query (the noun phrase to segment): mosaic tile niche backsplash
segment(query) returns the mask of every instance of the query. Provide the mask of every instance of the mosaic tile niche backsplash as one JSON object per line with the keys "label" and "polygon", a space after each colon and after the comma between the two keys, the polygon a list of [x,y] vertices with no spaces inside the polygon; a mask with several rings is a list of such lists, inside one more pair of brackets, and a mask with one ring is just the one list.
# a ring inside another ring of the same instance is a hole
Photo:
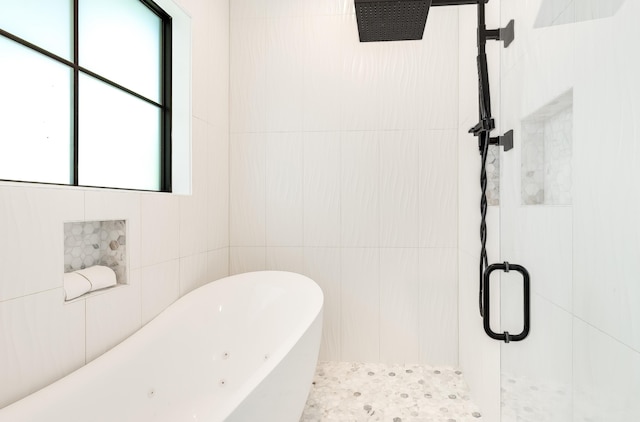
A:
{"label": "mosaic tile niche backsplash", "polygon": [[486,164],[487,180],[487,203],[491,206],[500,206],[500,150],[498,145],[490,145],[488,151]]}
{"label": "mosaic tile niche backsplash", "polygon": [[118,284],[127,284],[126,261],[126,220],[112,220],[110,221],[96,221],[70,222],[64,224],[64,273],[70,272],[98,265],[106,266],[114,270]]}
{"label": "mosaic tile niche backsplash", "polygon": [[526,205],[571,205],[572,175],[573,111],[573,99],[572,90],[548,104],[528,118],[523,121],[522,163],[521,172],[522,203]]}

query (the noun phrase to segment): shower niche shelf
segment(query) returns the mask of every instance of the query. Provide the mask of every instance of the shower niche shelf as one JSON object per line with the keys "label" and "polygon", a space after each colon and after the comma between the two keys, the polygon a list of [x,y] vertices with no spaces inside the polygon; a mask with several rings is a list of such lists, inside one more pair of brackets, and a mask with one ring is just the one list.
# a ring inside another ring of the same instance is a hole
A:
{"label": "shower niche shelf", "polygon": [[573,138],[573,91],[569,90],[541,108],[522,121],[521,176],[521,201],[523,205],[571,205]]}
{"label": "shower niche shelf", "polygon": [[109,220],[107,221],[84,221],[64,223],[64,272],[67,273],[99,265],[111,268],[116,274],[117,285],[128,285],[127,276],[126,220]]}

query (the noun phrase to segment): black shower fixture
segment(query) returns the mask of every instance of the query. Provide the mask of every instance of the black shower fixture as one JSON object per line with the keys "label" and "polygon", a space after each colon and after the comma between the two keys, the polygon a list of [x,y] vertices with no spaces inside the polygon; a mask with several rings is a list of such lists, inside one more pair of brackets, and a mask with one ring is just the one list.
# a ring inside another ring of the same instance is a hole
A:
{"label": "black shower fixture", "polygon": [[[356,15],[360,40],[362,42],[389,41],[416,40],[422,40],[430,6],[443,6],[454,5],[477,4],[479,0],[355,0]],[[489,0],[484,0],[485,4]]]}
{"label": "black shower fixture", "polygon": [[[491,112],[490,92],[486,51],[486,40],[502,40],[506,49],[514,39],[514,23],[512,19],[505,28],[487,30],[485,23],[485,4],[490,0],[354,0],[359,34],[360,42],[418,40],[422,39],[430,7],[477,4],[477,20],[478,24],[477,39],[478,52],[477,59],[479,102],[479,122],[468,131],[478,138],[478,144],[481,156],[481,169],[480,178],[481,192],[480,209],[481,213],[480,236],[481,243],[479,273],[479,306],[480,314],[483,318],[485,331],[491,338],[507,342],[524,340],[529,332],[529,275],[526,269],[519,265],[506,263],[489,265],[486,251],[487,233],[486,219],[487,207],[486,190],[487,186],[486,163],[489,145],[502,145],[505,152],[513,148],[513,130],[509,131],[502,136],[494,137],[489,136],[496,126]],[[490,327],[489,286],[491,273],[498,268],[508,273],[511,268],[523,274],[525,326],[521,334],[513,335],[507,332],[500,334],[493,332]]]}

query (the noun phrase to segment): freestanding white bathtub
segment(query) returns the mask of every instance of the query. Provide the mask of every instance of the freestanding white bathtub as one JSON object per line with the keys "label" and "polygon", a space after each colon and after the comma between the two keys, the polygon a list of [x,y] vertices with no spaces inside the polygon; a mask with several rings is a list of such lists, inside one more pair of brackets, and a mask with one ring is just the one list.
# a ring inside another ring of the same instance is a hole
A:
{"label": "freestanding white bathtub", "polygon": [[321,335],[323,295],[319,287],[307,277],[289,272],[263,271],[232,276],[208,284],[184,296],[136,333],[108,352],[66,377],[0,411],[0,422],[135,422],[158,421],[175,422],[188,421],[293,422],[299,420],[308,394],[317,360]]}

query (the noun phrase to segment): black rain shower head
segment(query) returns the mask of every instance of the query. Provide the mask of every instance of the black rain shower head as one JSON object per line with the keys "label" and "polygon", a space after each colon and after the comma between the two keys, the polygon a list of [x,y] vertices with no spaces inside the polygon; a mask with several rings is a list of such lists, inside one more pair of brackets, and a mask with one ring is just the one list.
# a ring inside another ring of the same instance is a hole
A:
{"label": "black rain shower head", "polygon": [[432,0],[355,0],[356,15],[360,40],[362,42],[411,40],[422,40],[428,13]]}
{"label": "black rain shower head", "polygon": [[433,6],[447,6],[474,5],[486,3],[490,0],[355,0],[356,15],[360,41],[363,42],[384,41],[422,40],[429,10]]}

